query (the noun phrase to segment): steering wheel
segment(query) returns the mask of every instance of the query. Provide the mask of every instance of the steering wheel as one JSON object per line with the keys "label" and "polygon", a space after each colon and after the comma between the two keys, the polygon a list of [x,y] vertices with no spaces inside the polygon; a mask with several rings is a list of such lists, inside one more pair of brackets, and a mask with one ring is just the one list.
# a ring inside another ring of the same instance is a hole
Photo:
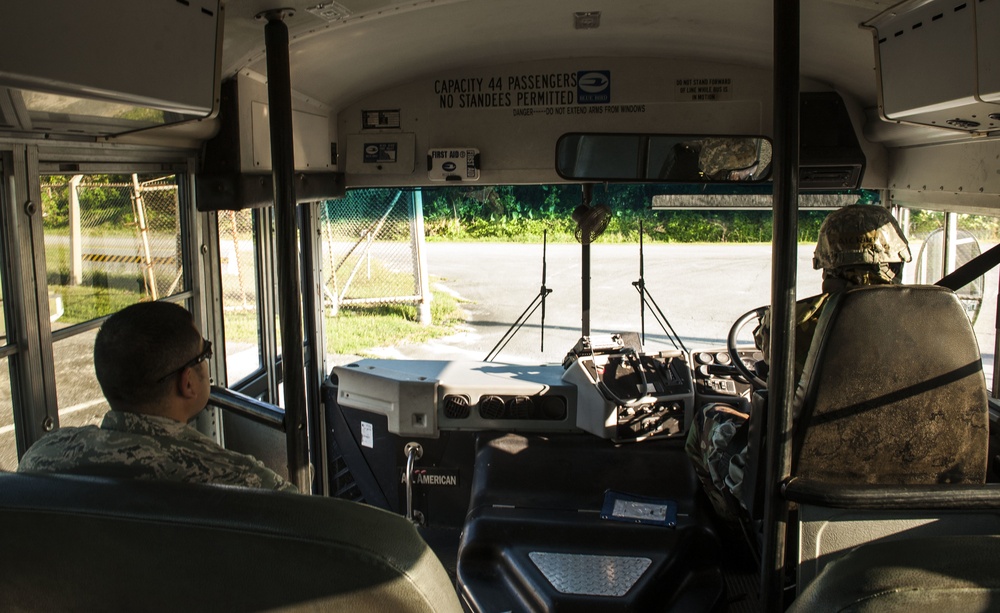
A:
{"label": "steering wheel", "polygon": [[732,364],[747,381],[757,390],[762,390],[767,388],[767,383],[753,372],[749,368],[740,357],[737,348],[737,337],[740,331],[752,320],[760,320],[769,308],[762,306],[747,312],[738,318],[730,330],[727,339],[727,349],[732,360]]}

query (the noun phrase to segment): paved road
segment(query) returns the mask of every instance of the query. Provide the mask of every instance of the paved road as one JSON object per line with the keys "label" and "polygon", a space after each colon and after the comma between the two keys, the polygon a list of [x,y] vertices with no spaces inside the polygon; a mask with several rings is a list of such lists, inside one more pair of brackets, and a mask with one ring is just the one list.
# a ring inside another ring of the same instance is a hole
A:
{"label": "paved road", "polygon": [[[647,289],[687,348],[722,344],[733,322],[746,311],[770,302],[770,245],[702,245],[660,244],[645,246],[645,280]],[[428,266],[435,283],[467,299],[469,329],[461,334],[428,343],[387,349],[378,353],[387,357],[482,360],[540,290],[543,248],[531,245],[431,243],[427,245]],[[560,244],[548,247],[546,285],[553,290],[547,301],[544,352],[541,348],[540,312],[535,313],[496,360],[523,363],[559,362],[581,335],[581,246]],[[639,296],[631,282],[638,280],[639,254],[636,245],[592,245],[592,269],[591,322],[593,334],[640,330]],[[982,314],[975,326],[988,370],[992,369],[994,340],[993,317],[996,308],[997,280],[995,273],[987,280]],[[804,297],[820,292],[820,274],[812,269],[813,244],[799,246],[797,296]],[[646,347],[653,350],[672,346],[646,310]]]}
{"label": "paved road", "polygon": [[[654,245],[644,249],[645,283],[649,294],[686,347],[722,343],[732,323],[743,312],[769,301],[770,247],[765,245],[743,245],[735,250],[728,246]],[[441,279],[440,283],[470,301],[466,306],[470,313],[469,324],[474,330],[465,338],[468,357],[483,358],[539,291],[541,282],[542,252],[540,245],[484,245],[430,244],[428,250],[429,270]],[[559,244],[548,247],[546,286],[553,290],[546,303],[545,351],[541,350],[540,311],[535,314],[499,356],[500,361],[529,362],[559,362],[582,333],[582,270],[580,245]],[[596,244],[591,247],[591,334],[641,330],[640,296],[632,283],[639,279],[639,255],[637,246]],[[667,335],[646,309],[646,346],[651,349],[671,347]],[[811,250],[800,257],[801,276],[809,294],[818,291],[819,284],[811,270]],[[475,272],[484,269],[492,271],[486,276]]]}

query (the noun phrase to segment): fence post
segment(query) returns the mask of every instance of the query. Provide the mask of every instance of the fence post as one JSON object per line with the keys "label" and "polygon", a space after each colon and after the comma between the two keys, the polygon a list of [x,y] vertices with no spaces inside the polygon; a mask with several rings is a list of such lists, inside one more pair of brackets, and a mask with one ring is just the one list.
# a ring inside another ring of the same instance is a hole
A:
{"label": "fence post", "polygon": [[429,285],[425,247],[425,242],[422,205],[422,192],[419,188],[413,191],[411,217],[411,239],[413,243],[414,257],[414,271],[417,284],[417,290],[420,297],[419,308],[419,319],[421,325],[430,325],[432,321],[430,304],[431,300]]}
{"label": "fence post", "polygon": [[957,265],[957,252],[958,236],[957,232],[958,220],[958,213],[946,212],[945,215],[944,238],[943,260],[942,267],[943,275],[946,275],[954,271]]}
{"label": "fence post", "polygon": [[78,188],[84,175],[74,175],[69,182],[69,216],[70,234],[69,238],[70,244],[70,277],[69,281],[71,285],[82,285],[82,238],[80,206]]}
{"label": "fence post", "polygon": [[248,302],[243,269],[240,260],[240,242],[237,229],[237,217],[235,211],[229,211],[230,222],[233,247],[233,254],[231,264],[235,265],[241,300],[241,307],[245,310],[248,306]]}
{"label": "fence post", "polygon": [[133,203],[143,251],[142,255],[143,259],[142,267],[151,299],[155,301],[159,298],[153,269],[151,251],[149,241],[148,228],[145,217],[145,208],[141,193],[141,188],[136,174],[132,173],[134,195],[133,199]]}

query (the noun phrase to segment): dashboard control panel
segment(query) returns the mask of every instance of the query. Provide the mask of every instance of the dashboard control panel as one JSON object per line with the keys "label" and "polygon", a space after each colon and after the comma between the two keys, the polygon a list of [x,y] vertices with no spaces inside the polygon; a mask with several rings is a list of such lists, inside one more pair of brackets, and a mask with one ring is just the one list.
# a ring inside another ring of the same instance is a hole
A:
{"label": "dashboard control panel", "polygon": [[333,368],[338,384],[337,401],[344,406],[387,415],[390,433],[436,437],[440,430],[487,430],[559,432],[576,430],[577,391],[575,385],[562,380],[563,368],[558,365],[529,366],[484,362],[367,359]]}
{"label": "dashboard control panel", "polygon": [[[436,438],[442,431],[585,432],[616,441],[632,441],[684,435],[698,405],[710,402],[742,403],[750,397],[752,388],[736,370],[726,348],[712,348],[686,353],[676,349],[647,354],[616,335],[610,343],[582,339],[561,364],[523,365],[483,362],[366,359],[333,368],[337,386],[337,402],[342,406],[385,415],[390,434]],[[759,350],[741,349],[738,357],[751,366],[763,358]]]}

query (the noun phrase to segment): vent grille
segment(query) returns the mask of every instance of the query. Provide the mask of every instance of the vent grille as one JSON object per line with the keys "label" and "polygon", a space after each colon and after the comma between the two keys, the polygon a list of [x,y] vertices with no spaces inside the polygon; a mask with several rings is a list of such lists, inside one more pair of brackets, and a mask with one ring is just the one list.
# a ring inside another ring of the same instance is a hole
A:
{"label": "vent grille", "polygon": [[487,396],[480,400],[479,407],[479,412],[481,417],[488,420],[501,419],[506,416],[506,408],[504,400],[497,396]]}
{"label": "vent grille", "polygon": [[465,419],[469,417],[470,413],[470,402],[467,397],[459,395],[450,395],[445,397],[444,404],[444,416],[450,419]]}

